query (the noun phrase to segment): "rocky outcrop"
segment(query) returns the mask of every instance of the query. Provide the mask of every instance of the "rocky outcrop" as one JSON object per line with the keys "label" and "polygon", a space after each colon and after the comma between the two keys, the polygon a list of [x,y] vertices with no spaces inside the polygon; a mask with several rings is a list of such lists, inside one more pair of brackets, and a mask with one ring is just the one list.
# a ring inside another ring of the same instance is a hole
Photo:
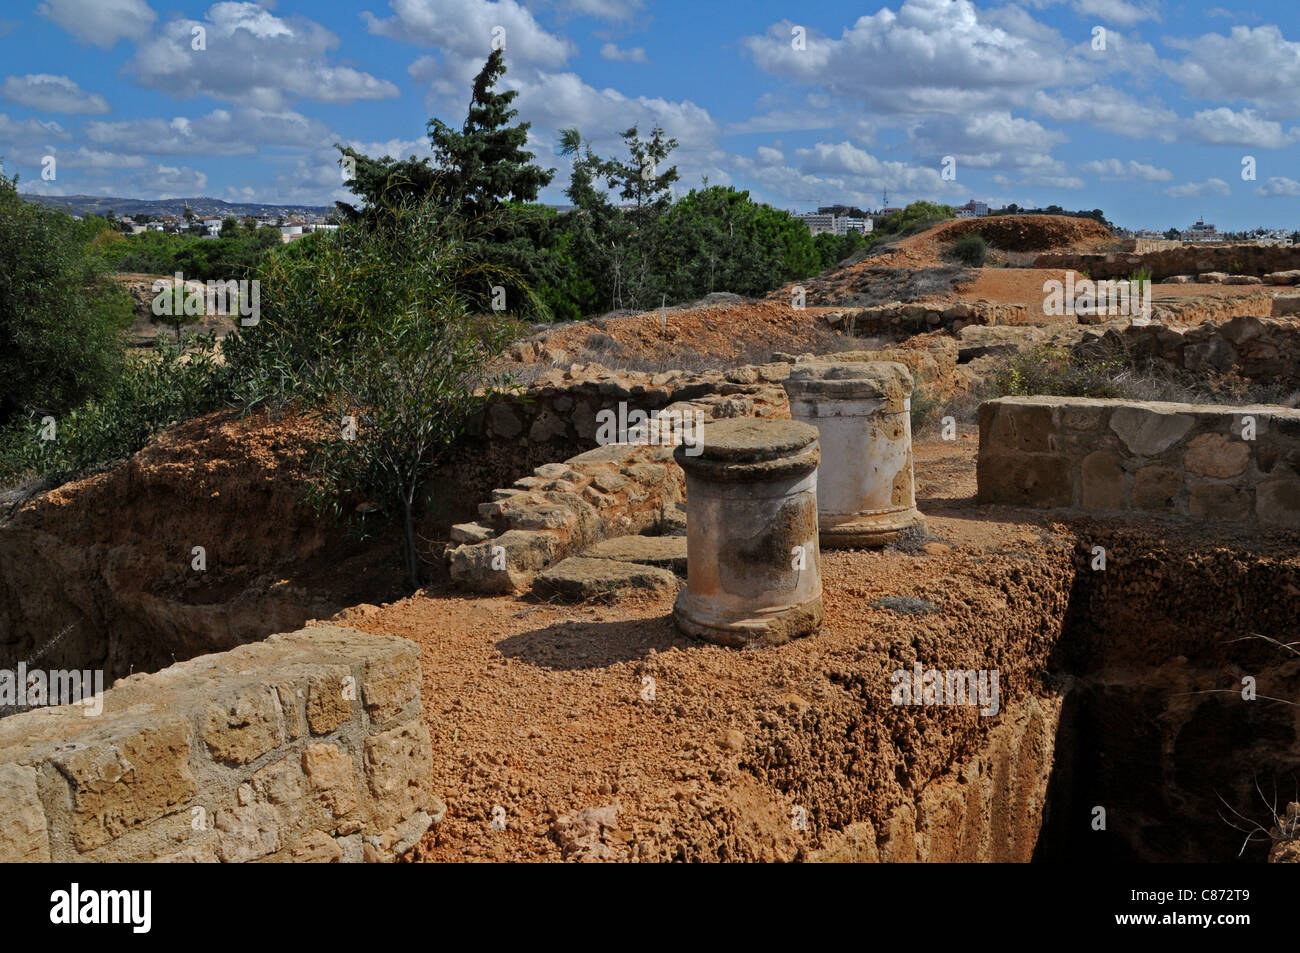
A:
{"label": "rocky outcrop", "polygon": [[420,696],[419,648],[407,640],[332,627],[313,627],[177,664],[156,673],[128,677],[97,698],[101,713],[74,705],[35,710],[0,720],[0,861],[119,862],[386,861],[409,851],[446,810],[429,787],[432,754]]}

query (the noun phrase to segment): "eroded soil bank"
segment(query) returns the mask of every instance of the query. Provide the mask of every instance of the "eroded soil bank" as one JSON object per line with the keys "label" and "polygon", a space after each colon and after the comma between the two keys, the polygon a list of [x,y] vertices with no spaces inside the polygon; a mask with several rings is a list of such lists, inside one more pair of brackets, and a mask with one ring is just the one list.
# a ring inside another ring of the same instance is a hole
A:
{"label": "eroded soil bank", "polygon": [[[1294,536],[1251,534],[1200,542],[1156,524],[1122,529],[1087,523],[1077,529],[1083,541],[1064,634],[1049,665],[1068,688],[1057,738],[1056,767],[1048,797],[1052,810],[1036,855],[1045,859],[1141,861],[1180,861],[1265,860],[1270,841],[1262,834],[1300,793],[1300,655],[1300,561]],[[1105,547],[1108,565],[1104,573],[1090,569],[1092,546]],[[1092,829],[1097,806],[1106,810],[1106,832]]]}

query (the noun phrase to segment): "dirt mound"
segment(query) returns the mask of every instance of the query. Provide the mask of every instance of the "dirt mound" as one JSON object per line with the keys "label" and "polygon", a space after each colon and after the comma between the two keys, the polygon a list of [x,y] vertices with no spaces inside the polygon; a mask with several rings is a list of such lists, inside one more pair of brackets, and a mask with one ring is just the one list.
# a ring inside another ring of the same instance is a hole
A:
{"label": "dirt mound", "polygon": [[800,311],[792,307],[788,296],[784,301],[727,302],[696,309],[671,309],[595,319],[562,326],[535,335],[513,348],[513,365],[567,366],[572,363],[598,362],[608,367],[647,370],[690,369],[767,362],[774,351],[806,352],[836,349],[836,337],[815,317],[827,309],[811,307]]}
{"label": "dirt mound", "polygon": [[1054,215],[1011,215],[956,220],[944,223],[915,237],[942,245],[972,233],[981,235],[989,245],[1000,250],[1012,252],[1059,250],[1082,251],[1086,246],[1090,251],[1095,244],[1114,241],[1110,231],[1093,219]]}

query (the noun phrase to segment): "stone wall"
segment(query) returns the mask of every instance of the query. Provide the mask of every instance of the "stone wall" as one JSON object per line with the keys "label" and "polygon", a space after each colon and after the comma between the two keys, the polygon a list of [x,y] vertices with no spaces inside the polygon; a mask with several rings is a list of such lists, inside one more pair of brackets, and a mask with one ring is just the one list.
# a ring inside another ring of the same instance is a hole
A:
{"label": "stone wall", "polygon": [[492,398],[470,430],[496,442],[513,443],[522,449],[546,444],[556,451],[548,459],[553,461],[595,445],[598,411],[617,408],[620,403],[647,412],[686,402],[704,401],[710,408],[724,402],[733,407],[719,416],[749,415],[755,405],[781,400],[779,382],[788,376],[788,368],[780,364],[735,367],[726,371],[712,369],[696,373],[678,370],[655,373],[614,370],[595,363],[544,371],[518,394],[501,394]]}
{"label": "stone wall", "polygon": [[1150,269],[1152,279],[1157,282],[1176,275],[1194,275],[1205,272],[1220,272],[1230,275],[1244,275],[1262,277],[1270,273],[1300,268],[1300,246],[1264,246],[1248,244],[1227,244],[1221,245],[1185,244],[1176,247],[1144,253],[1077,254],[1073,253],[1044,253],[1035,258],[1033,268],[1058,268],[1081,272],[1086,270],[1092,279],[1128,278],[1138,267]]}
{"label": "stone wall", "polygon": [[886,335],[902,337],[938,330],[956,333],[964,327],[974,325],[1019,325],[1041,317],[1041,310],[1031,312],[1027,305],[1016,303],[998,303],[981,299],[971,302],[964,301],[951,304],[918,302],[914,303],[889,302],[856,310],[828,312],[821,317],[831,327],[851,336],[864,337]]}
{"label": "stone wall", "polygon": [[[620,401],[631,410],[689,415],[700,421],[737,417],[789,417],[788,402],[778,381],[789,375],[789,364],[778,363],[695,374],[668,372],[662,374],[614,373],[598,366],[593,379],[591,367],[544,373],[529,391],[533,400],[495,403],[486,413],[486,424],[498,439],[552,442],[557,449],[596,444],[596,448],[538,468],[509,487],[492,491],[490,500],[479,505],[479,521],[454,525],[446,555],[452,580],[463,589],[487,593],[519,592],[527,588],[539,571],[598,542],[657,528],[666,507],[683,500],[684,476],[672,457],[671,444],[599,443],[597,415],[602,409],[618,413]],[[652,431],[647,440],[659,440]]]}
{"label": "stone wall", "polygon": [[1300,411],[1274,406],[1225,407],[1168,403],[1046,397],[1016,397],[987,401],[979,407],[980,439],[977,476],[979,502],[1109,513],[1133,511],[1286,526],[1300,524]]}
{"label": "stone wall", "polygon": [[1221,324],[1207,322],[1190,329],[1155,324],[1107,330],[1106,334],[1124,347],[1139,366],[1160,363],[1175,371],[1233,373],[1249,380],[1300,389],[1300,318],[1263,318],[1243,315]]}
{"label": "stone wall", "polygon": [[76,705],[36,709],[0,720],[0,855],[4,861],[382,861],[408,851],[445,811],[428,787],[431,768],[430,740],[421,705],[419,649],[407,640],[324,626],[307,628],[121,680],[101,696],[102,710],[97,716]]}

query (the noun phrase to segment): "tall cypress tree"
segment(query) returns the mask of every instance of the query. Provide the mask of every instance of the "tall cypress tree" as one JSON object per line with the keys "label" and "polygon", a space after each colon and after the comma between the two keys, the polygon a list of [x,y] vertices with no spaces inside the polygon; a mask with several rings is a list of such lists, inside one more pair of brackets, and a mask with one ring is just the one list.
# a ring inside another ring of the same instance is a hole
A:
{"label": "tall cypress tree", "polygon": [[[499,207],[506,200],[535,201],[541,189],[550,183],[556,171],[533,164],[534,154],[525,149],[530,123],[509,124],[519,112],[511,106],[518,92],[496,91],[495,86],[506,70],[502,50],[493,50],[476,77],[467,116],[459,132],[435,117],[426,124],[435,159],[410,157],[404,160],[367,157],[348,147],[336,146],[343,156],[353,159],[354,174],[344,184],[365,200],[366,211],[373,212],[387,202],[434,196],[439,202],[456,208],[472,219]],[[349,219],[364,213],[346,203],[336,203]]]}
{"label": "tall cypress tree", "polygon": [[435,164],[443,174],[438,191],[444,202],[460,205],[471,218],[495,209],[506,200],[535,201],[540,191],[552,181],[555,169],[544,169],[533,163],[534,154],[525,149],[530,123],[509,124],[519,112],[511,106],[518,93],[512,90],[498,91],[494,87],[506,70],[502,50],[492,51],[476,78],[466,120],[459,132],[435,117],[428,124],[428,133],[435,156]]}

